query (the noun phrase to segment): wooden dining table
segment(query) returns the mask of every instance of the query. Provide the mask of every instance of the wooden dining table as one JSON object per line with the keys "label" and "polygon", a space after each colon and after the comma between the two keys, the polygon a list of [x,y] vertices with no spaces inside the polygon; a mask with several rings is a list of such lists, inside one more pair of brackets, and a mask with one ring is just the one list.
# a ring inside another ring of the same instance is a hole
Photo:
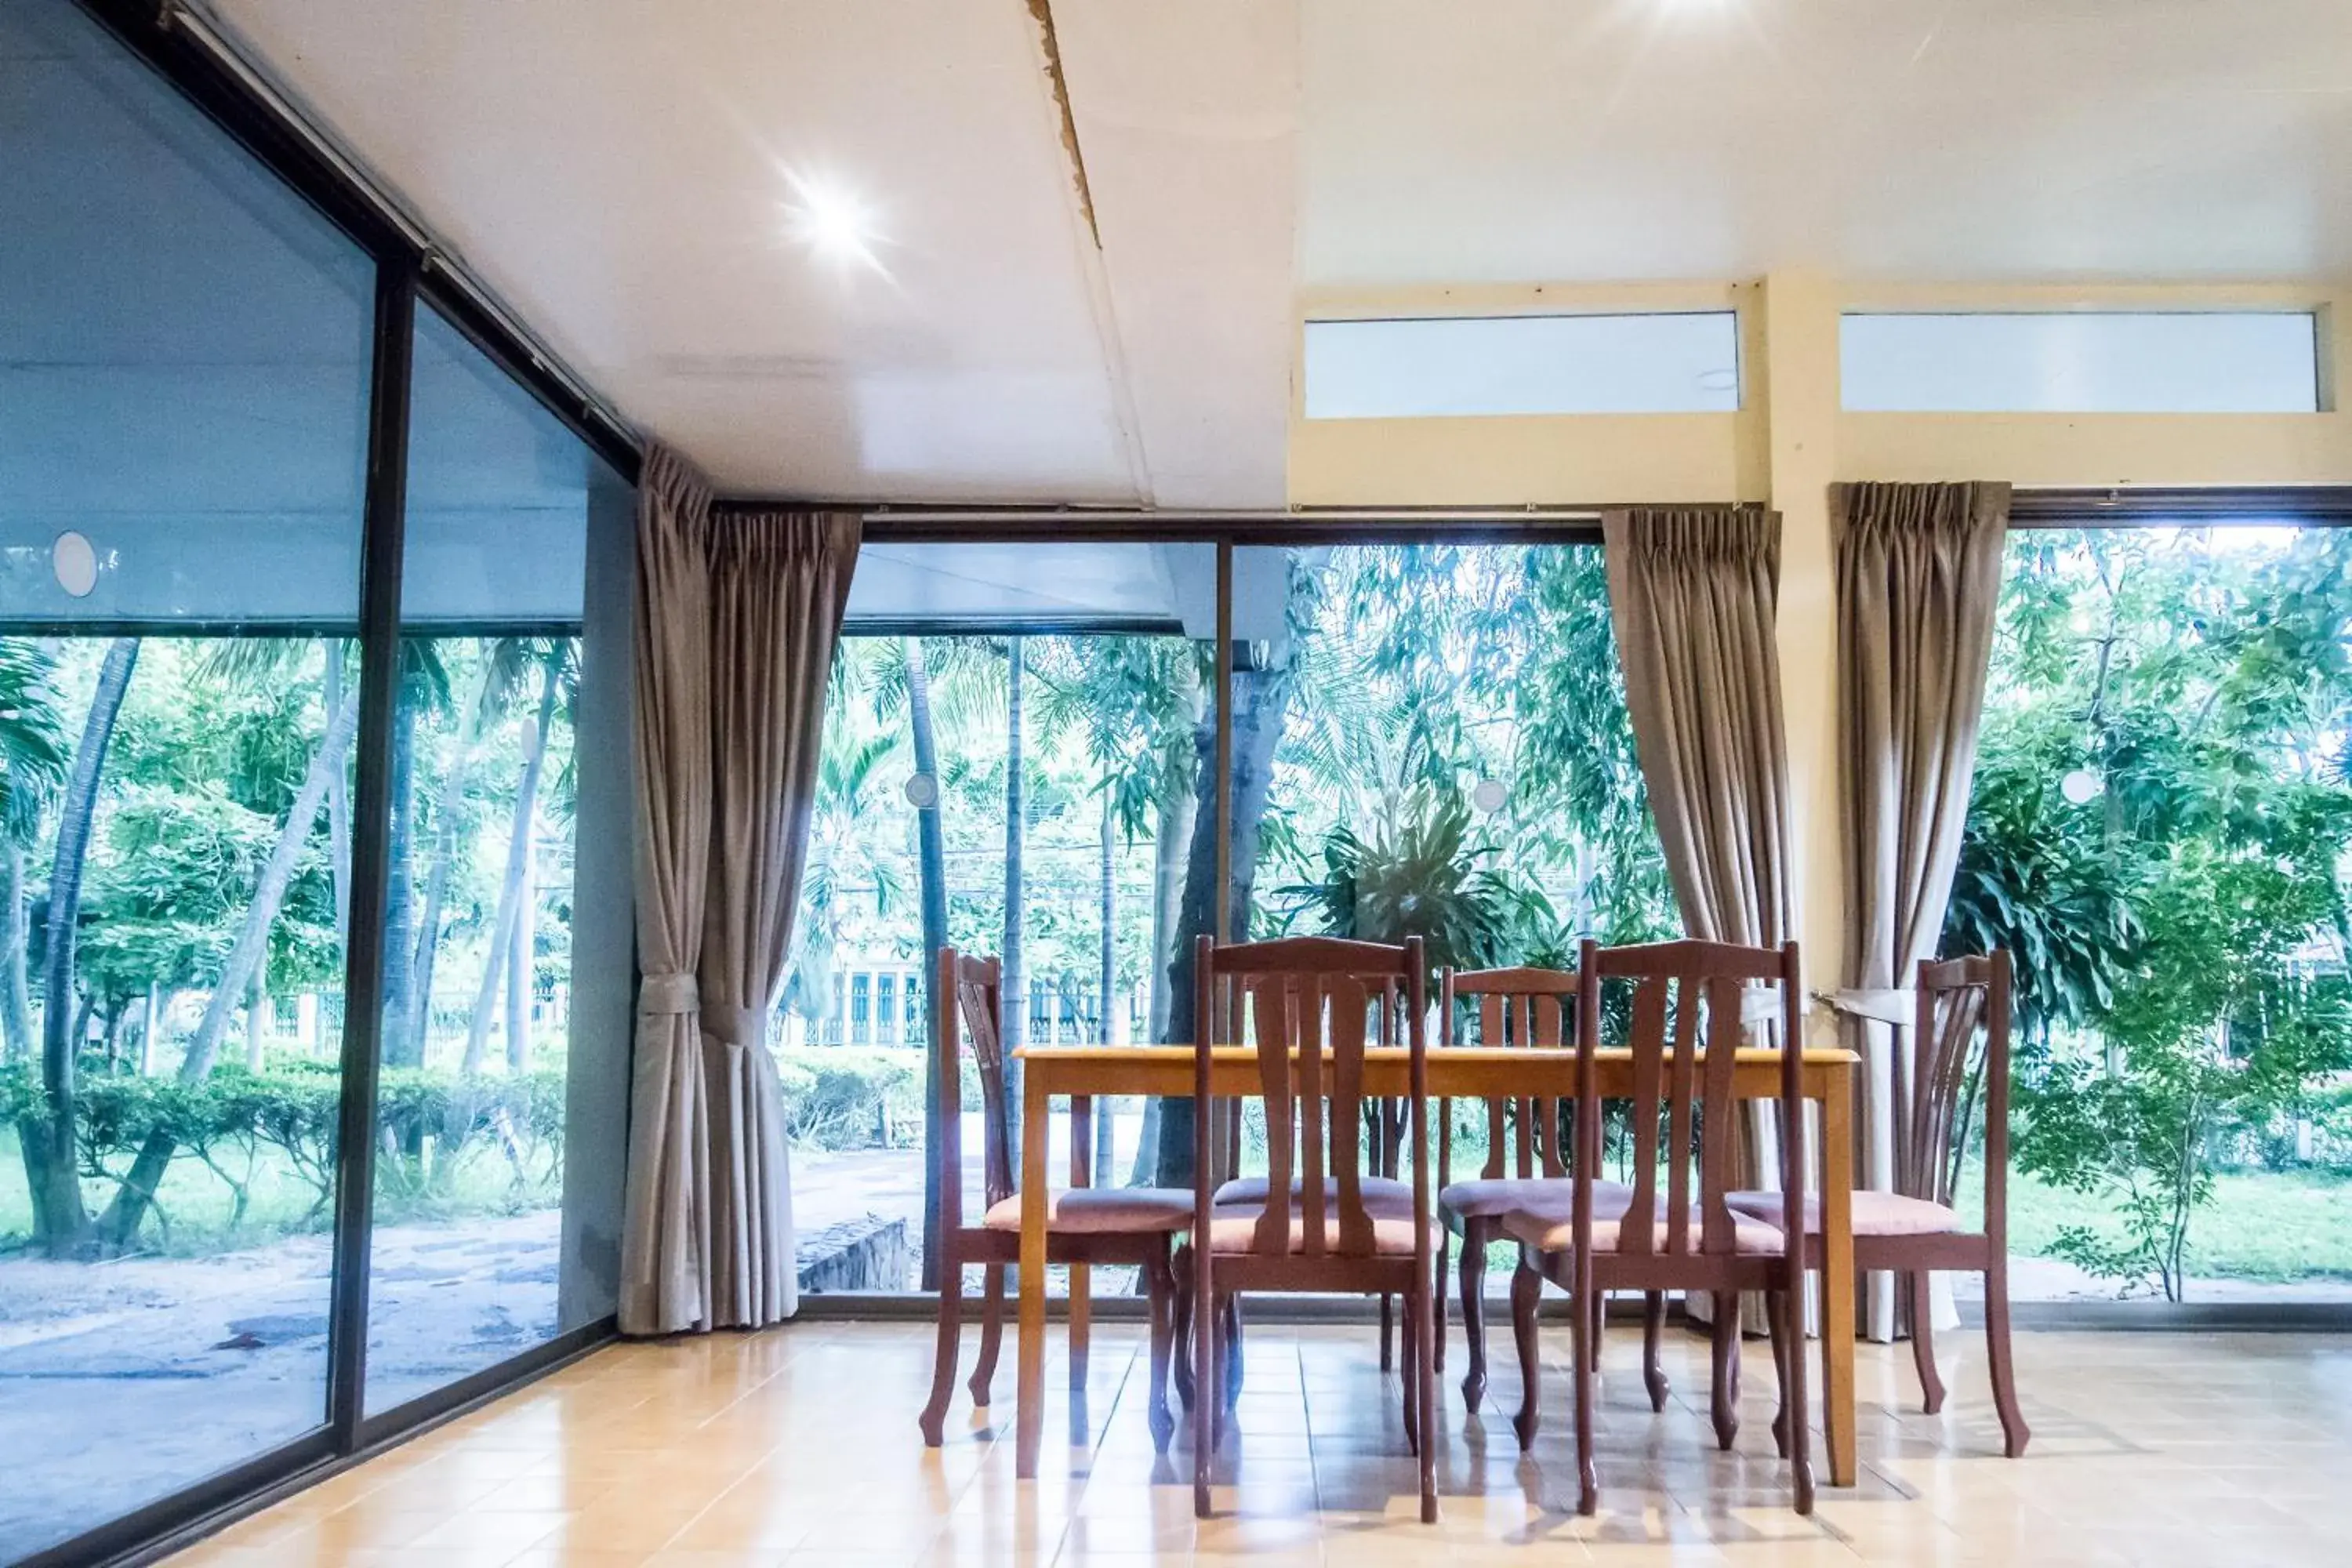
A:
{"label": "wooden dining table", "polygon": [[[1032,1046],[1016,1049],[1023,1087],[1023,1127],[1042,1133],[1022,1138],[1016,1400],[1016,1475],[1035,1477],[1043,1437],[1049,1137],[1045,1136],[1053,1100],[1131,1095],[1190,1100],[1195,1089],[1195,1049],[1182,1046]],[[1851,1208],[1853,1183],[1852,1081],[1856,1055],[1843,1048],[1807,1048],[1801,1060],[1803,1095],[1819,1103],[1822,1217],[1821,1345],[1824,1429],[1832,1485],[1853,1486],[1856,1478],[1854,1342],[1855,1306]],[[1426,1091],[1433,1099],[1573,1098],[1577,1052],[1571,1048],[1449,1047],[1427,1050]],[[1215,1047],[1210,1089],[1216,1098],[1255,1098],[1264,1091],[1255,1047]],[[1738,1052],[1733,1084],[1738,1098],[1771,1100],[1780,1095],[1782,1055],[1777,1048],[1751,1048]],[[1401,1046],[1366,1047],[1361,1091],[1369,1098],[1402,1098],[1408,1093],[1409,1051]],[[1601,1098],[1629,1099],[1633,1091],[1632,1053],[1606,1047],[1597,1052]],[[1074,1333],[1084,1333],[1088,1315],[1088,1283],[1083,1265],[1071,1267],[1069,1309]],[[1086,1183],[1085,1160],[1073,1161],[1073,1184]]]}

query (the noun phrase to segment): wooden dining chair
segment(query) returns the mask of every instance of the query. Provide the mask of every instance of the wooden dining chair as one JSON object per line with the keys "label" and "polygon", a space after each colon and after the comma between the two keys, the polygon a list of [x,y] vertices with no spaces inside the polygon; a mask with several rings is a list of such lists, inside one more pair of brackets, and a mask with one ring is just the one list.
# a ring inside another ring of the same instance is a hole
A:
{"label": "wooden dining chair", "polygon": [[[1210,1021],[1195,1043],[1195,1128],[1196,1180],[1191,1237],[1178,1255],[1177,1273],[1192,1296],[1193,1359],[1203,1384],[1193,1401],[1195,1508],[1209,1514],[1211,1463],[1238,1383],[1216,1342],[1223,1301],[1244,1290],[1393,1295],[1404,1299],[1404,1417],[1407,1438],[1418,1455],[1422,1518],[1437,1518],[1431,1417],[1434,1407],[1433,1259],[1427,1142],[1425,974],[1420,939],[1395,947],[1313,936],[1222,947],[1204,935],[1196,945],[1196,1018]],[[1376,1212],[1365,1198],[1364,1079],[1368,1027],[1383,987],[1393,982],[1406,1000],[1402,1026],[1409,1050],[1406,1152],[1412,1169],[1412,1207],[1402,1214]],[[1213,1052],[1245,1015],[1255,1046],[1258,1094],[1266,1107],[1267,1187],[1255,1203],[1218,1203],[1212,1146]]]}
{"label": "wooden dining chair", "polygon": [[[1595,1303],[1611,1289],[1703,1292],[1714,1298],[1714,1425],[1720,1447],[1730,1448],[1737,1432],[1735,1367],[1741,1291],[1763,1291],[1770,1312],[1786,1321],[1802,1299],[1803,1251],[1787,1245],[1803,1212],[1803,1102],[1796,944],[1776,950],[1687,941],[1604,950],[1587,940],[1580,950],[1571,1214],[1530,1205],[1502,1215],[1502,1232],[1523,1245],[1511,1298],[1526,1387],[1517,1426],[1522,1448],[1531,1446],[1537,1426],[1536,1308],[1546,1279],[1570,1291],[1580,1512],[1596,1511],[1598,1486],[1592,1443],[1592,1374],[1598,1347]],[[1777,1055],[1781,1128],[1781,1227],[1735,1212],[1727,1202],[1734,1185],[1738,1055],[1747,1041],[1745,1002],[1758,984],[1778,985],[1784,1048]],[[1603,1156],[1598,1071],[1604,985],[1631,981],[1631,1184],[1621,1202],[1597,1177]],[[1779,1357],[1783,1407],[1799,1415],[1787,1423],[1783,1449],[1792,1467],[1797,1512],[1812,1511],[1802,1353]]]}
{"label": "wooden dining chair", "polygon": [[[2015,1392],[2008,1289],[2006,1223],[2012,970],[2009,952],[1997,949],[1989,954],[1918,964],[1910,1024],[1894,1051],[1895,1192],[1856,1190],[1850,1199],[1855,1268],[1895,1272],[1903,1286],[1926,1413],[1939,1413],[1947,1392],[1936,1366],[1931,1289],[1932,1271],[1974,1272],[1982,1275],[1989,1373],[2008,1458],[2021,1457],[2031,1438]],[[1984,1223],[1979,1232],[1965,1232],[1953,1200],[1966,1148],[1971,1081],[1981,1081],[1984,1110]],[[1778,1194],[1741,1193],[1729,1199],[1734,1209],[1751,1214],[1777,1214]],[[1813,1200],[1804,1210],[1808,1248],[1817,1262],[1821,1246],[1820,1205]]]}
{"label": "wooden dining chair", "polygon": [[[981,1351],[969,1387],[975,1405],[987,1406],[1001,1342],[1005,1275],[1019,1260],[1022,1200],[1014,1186],[1011,1107],[1001,1031],[1001,969],[997,959],[963,956],[950,947],[940,951],[934,1010],[940,1205],[940,1297],[934,1382],[919,1422],[927,1446],[940,1447],[959,1355],[964,1269],[972,1265],[984,1269]],[[1193,1194],[1188,1189],[1088,1186],[1085,1140],[1074,1134],[1088,1121],[1088,1106],[1074,1102],[1071,1186],[1049,1194],[1047,1251],[1048,1263],[1136,1266],[1147,1288],[1150,1349],[1147,1416],[1156,1445],[1163,1450],[1175,1427],[1166,1399],[1175,1298],[1171,1260],[1172,1238],[1193,1221]],[[982,1105],[983,1211],[975,1226],[965,1224],[962,1149],[962,1060],[969,1042]],[[1074,1311],[1070,1330],[1071,1386],[1083,1388],[1087,1363],[1084,1316]],[[1049,1137],[1048,1127],[1024,1128],[1024,1136]]]}
{"label": "wooden dining chair", "polygon": [[[1406,1121],[1403,1100],[1385,1098],[1364,1102],[1362,1112],[1367,1154],[1360,1191],[1365,1205],[1377,1215],[1392,1216],[1411,1212],[1411,1184],[1399,1177]],[[1263,1204],[1270,1188],[1267,1175],[1238,1173],[1248,1130],[1244,1100],[1231,1099],[1215,1112],[1212,1134],[1213,1167],[1219,1178],[1213,1199],[1218,1206]],[[1365,976],[1372,1003],[1380,1045],[1399,1044],[1405,997],[1394,976]],[[1193,1398],[1193,1371],[1190,1352],[1191,1297],[1181,1289],[1177,1294],[1174,1383],[1181,1405],[1189,1411]],[[1219,1332],[1229,1340],[1226,1363],[1235,1380],[1228,1394],[1239,1394],[1239,1344],[1244,1329],[1237,1298],[1225,1301]],[[1237,1042],[1245,1033],[1246,997],[1229,987],[1223,997],[1222,1039]],[[1393,1369],[1393,1297],[1380,1298],[1380,1366],[1383,1373]],[[1439,1365],[1443,1364],[1444,1310],[1441,1299],[1437,1328]],[[1327,1202],[1332,1190],[1332,1178],[1326,1176]],[[1299,1181],[1293,1179],[1293,1196],[1299,1194]]]}
{"label": "wooden dining chair", "polygon": [[[1516,1208],[1553,1209],[1566,1216],[1572,1191],[1559,1142],[1563,1100],[1546,1097],[1497,1097],[1486,1100],[1486,1157],[1477,1175],[1456,1183],[1453,1176],[1454,1109],[1452,1100],[1438,1101],[1438,1216],[1445,1230],[1438,1261],[1438,1290],[1442,1299],[1454,1237],[1461,1237],[1459,1298],[1468,1363],[1461,1384],[1467,1410],[1477,1413],[1487,1385],[1484,1305],[1487,1247],[1496,1237],[1501,1215]],[[1572,1028],[1578,980],[1572,972],[1521,967],[1458,972],[1449,967],[1440,973],[1439,1050],[1470,1043],[1491,1048],[1563,1047]],[[1476,1024],[1465,1039],[1464,1014],[1475,1008]],[[1441,1321],[1438,1356],[1443,1370],[1444,1337]]]}

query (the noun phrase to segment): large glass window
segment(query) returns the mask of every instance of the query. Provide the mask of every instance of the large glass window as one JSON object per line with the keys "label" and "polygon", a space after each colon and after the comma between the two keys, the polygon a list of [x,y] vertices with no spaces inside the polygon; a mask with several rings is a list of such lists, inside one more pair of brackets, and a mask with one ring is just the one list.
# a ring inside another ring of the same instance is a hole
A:
{"label": "large glass window", "polygon": [[2019,1022],[2010,1220],[2012,1293],[2022,1298],[2159,1297],[2194,1301],[2345,1299],[2352,1294],[2352,997],[2345,970],[2352,864],[2352,532],[2244,526],[2020,531],[2012,535],[1974,793],[1944,946],[1948,953],[2005,945],[2017,958]]}
{"label": "large glass window", "polygon": [[[613,1085],[582,1099],[575,1072],[605,1077],[626,1046],[604,1028],[619,1009],[576,1006],[575,975],[597,988],[604,965],[626,965],[627,864],[627,817],[581,787],[582,730],[612,698],[583,657],[593,543],[627,549],[627,495],[592,452],[436,313],[421,307],[415,333],[398,710],[392,746],[394,793],[373,1233],[366,1406],[373,1415],[611,1311],[611,1279],[582,1277],[595,1255],[566,1247],[569,1171],[604,1191],[572,1183],[569,1204],[606,1211],[617,1189],[625,1137]],[[607,947],[599,963],[577,963],[583,921]]]}
{"label": "large glass window", "polygon": [[[1231,923],[1236,939],[1321,932],[1389,943],[1420,933],[1433,967],[1573,966],[1583,936],[1615,943],[1660,940],[1680,932],[1642,780],[1612,631],[1601,549],[1580,544],[1493,545],[1435,542],[1325,548],[1243,548],[1234,552],[1235,634],[1233,858],[1244,910]],[[1483,1101],[1450,1106],[1450,1171],[1456,1179],[1477,1175],[1488,1155],[1489,1122]],[[1511,1248],[1496,1247],[1486,1278],[1490,1292],[1508,1288]],[[1465,1003],[1455,1021],[1464,1040],[1475,1039],[1477,1008]],[[1241,1156],[1244,1170],[1264,1155],[1254,1119]]]}
{"label": "large glass window", "polygon": [[1728,310],[1702,312],[1317,321],[1305,323],[1305,414],[1309,419],[1726,413],[1740,406],[1738,317]]}
{"label": "large glass window", "polygon": [[[924,1095],[932,942],[1005,958],[1007,1040],[1126,1042],[1156,1037],[1195,835],[1211,832],[1194,759],[1213,731],[1213,549],[1203,544],[871,544],[861,555],[832,689],[809,857],[778,1021],[771,1031],[789,1107],[803,1289],[907,1290],[921,1284],[929,1110]],[[1097,1181],[1148,1179],[1146,1106],[1102,1103],[1092,1131]],[[982,1105],[971,1083],[964,1103],[966,1212],[981,1212]],[[1050,1158],[1066,1170],[1070,1130],[1057,1110]]]}
{"label": "large glass window", "polygon": [[2319,318],[2311,312],[2088,312],[1858,313],[1844,316],[1841,328],[1842,405],[1855,412],[2182,413],[2310,413],[2321,407]]}
{"label": "large glass window", "polygon": [[367,258],[62,0],[7,0],[0,11],[0,1561],[37,1552],[320,1426],[326,1416],[330,1260],[357,667],[356,631],[374,271]]}

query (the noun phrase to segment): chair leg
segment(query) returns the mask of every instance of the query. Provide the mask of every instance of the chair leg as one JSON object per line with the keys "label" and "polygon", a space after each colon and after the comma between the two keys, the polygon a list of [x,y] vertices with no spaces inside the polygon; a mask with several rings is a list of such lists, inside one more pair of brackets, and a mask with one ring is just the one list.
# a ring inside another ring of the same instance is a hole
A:
{"label": "chair leg", "polygon": [[978,1363],[968,1385],[974,1404],[984,1408],[990,1405],[992,1384],[1001,1348],[1006,1269],[1002,1264],[991,1264],[984,1267],[984,1298],[982,1306],[982,1336]]}
{"label": "chair leg", "polygon": [[941,1268],[934,1374],[930,1395],[918,1420],[926,1446],[935,1448],[942,1445],[945,1413],[950,1401],[959,1351],[961,1317],[961,1262],[950,1249]]}
{"label": "chair leg", "polygon": [[1510,1296],[1514,1335],[1524,1384],[1521,1408],[1512,1423],[1522,1451],[1530,1448],[1538,1426],[1539,1365],[1537,1312],[1540,1299],[1542,1278],[1528,1260],[1523,1257],[1513,1278]]}
{"label": "chair leg", "polygon": [[1782,1402],[1786,1411],[1788,1454],[1793,1477],[1795,1512],[1811,1516],[1814,1507],[1814,1479],[1810,1462],[1811,1422],[1807,1386],[1809,1373],[1802,1318],[1806,1271],[1796,1266],[1783,1279],[1781,1291],[1786,1352],[1783,1361]]}
{"label": "chair leg", "polygon": [[1150,1328],[1150,1384],[1147,1400],[1147,1417],[1156,1452],[1165,1454],[1174,1431],[1174,1419],[1167,1402],[1174,1326],[1176,1283],[1165,1251],[1154,1255],[1145,1266]]}
{"label": "chair leg", "polygon": [[1713,1296],[1711,1418],[1720,1449],[1727,1451],[1734,1446],[1738,1426],[1737,1411],[1738,1337],[1740,1320],[1740,1298],[1737,1291],[1717,1291]]}
{"label": "chair leg", "polygon": [[1403,1319],[1403,1355],[1402,1376],[1399,1379],[1402,1418],[1408,1452],[1418,1456],[1423,1444],[1417,1405],[1419,1380],[1416,1358],[1419,1342],[1413,1298],[1409,1295],[1405,1299]]}
{"label": "chair leg", "polygon": [[1066,1340],[1068,1364],[1068,1386],[1072,1394],[1081,1400],[1087,1384],[1091,1321],[1090,1267],[1074,1263],[1067,1270],[1068,1284]]}
{"label": "chair leg", "polygon": [[1171,1378],[1180,1407],[1188,1413],[1194,1405],[1196,1367],[1193,1344],[1194,1296],[1192,1282],[1191,1250],[1180,1247],[1171,1262],[1174,1288],[1171,1309],[1172,1366]]}
{"label": "chair leg", "polygon": [[2005,1456],[2013,1458],[2022,1457],[2032,1436],[2017,1399],[2012,1356],[2010,1303],[2006,1275],[2006,1258],[1995,1253],[1986,1272],[1985,1313],[1989,1367],[1994,1399],[2004,1432]]}
{"label": "chair leg", "polygon": [[1467,1411],[1474,1415],[1479,1411],[1487,1384],[1487,1366],[1484,1313],[1484,1279],[1486,1276],[1487,1238],[1484,1223],[1465,1220],[1459,1269],[1461,1309],[1467,1363],[1461,1385]]}
{"label": "chair leg", "polygon": [[1222,1399],[1220,1413],[1221,1423],[1235,1412],[1244,1381],[1244,1331],[1239,1292],[1226,1292],[1222,1304],[1220,1328],[1223,1343],[1220,1367]]}
{"label": "chair leg", "polygon": [[1654,1290],[1644,1293],[1643,1343],[1644,1383],[1654,1412],[1664,1412],[1670,1391],[1670,1383],[1662,1367],[1662,1342],[1664,1315],[1664,1294]]}
{"label": "chair leg", "polygon": [[1571,1314],[1573,1415],[1579,1480],[1578,1513],[1589,1517],[1597,1513],[1598,1500],[1597,1469],[1593,1455],[1593,1422],[1592,1412],[1594,1345],[1591,1339],[1590,1313],[1583,1305],[1592,1284],[1588,1275],[1576,1280],[1577,1293]]}
{"label": "chair leg", "polygon": [[1449,1272],[1451,1234],[1441,1230],[1440,1247],[1433,1277],[1438,1283],[1432,1292],[1434,1318],[1433,1342],[1433,1372],[1441,1374],[1445,1365],[1448,1313],[1447,1294],[1442,1285]]}
{"label": "chair leg", "polygon": [[1384,1293],[1380,1299],[1380,1369],[1385,1374],[1394,1369],[1392,1346],[1394,1335],[1393,1311],[1394,1298]]}
{"label": "chair leg", "polygon": [[1219,1405],[1216,1348],[1213,1342],[1218,1315],[1213,1299],[1213,1259],[1207,1255],[1195,1255],[1192,1285],[1193,1363],[1199,1379],[1192,1406],[1193,1427],[1193,1489],[1196,1517],[1206,1518],[1211,1514],[1210,1479],[1215,1442],[1215,1413]]}
{"label": "chair leg", "polygon": [[1910,1271],[1902,1276],[1908,1298],[1913,1353],[1921,1386],[1924,1412],[1930,1415],[1940,1413],[1947,1391],[1939,1375],[1935,1356],[1931,1274],[1925,1269]]}
{"label": "chair leg", "polygon": [[1437,1279],[1423,1277],[1416,1285],[1422,1302],[1415,1318],[1420,1336],[1420,1352],[1416,1358],[1416,1400],[1422,1411],[1420,1429],[1423,1436],[1419,1451],[1422,1513],[1423,1524],[1436,1523],[1438,1517],[1434,1463],[1437,1399],[1434,1332],[1444,1294]]}
{"label": "chair leg", "polygon": [[1765,1298],[1770,1349],[1775,1369],[1777,1406],[1770,1428],[1780,1457],[1786,1460],[1790,1454],[1789,1419],[1790,1414],[1788,1358],[1790,1352],[1790,1318],[1792,1304],[1787,1291],[1769,1291]]}

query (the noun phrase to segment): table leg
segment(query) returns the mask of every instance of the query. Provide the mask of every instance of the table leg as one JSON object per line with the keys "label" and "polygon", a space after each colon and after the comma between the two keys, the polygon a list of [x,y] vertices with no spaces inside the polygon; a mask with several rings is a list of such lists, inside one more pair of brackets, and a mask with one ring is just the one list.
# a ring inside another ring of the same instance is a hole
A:
{"label": "table leg", "polygon": [[1045,1090],[1047,1075],[1033,1065],[1024,1075],[1024,1112],[1022,1123],[1021,1234],[1018,1272],[1018,1333],[1016,1394],[1016,1477],[1029,1479],[1036,1475],[1042,1436],[1048,1189],[1047,1155],[1050,1140],[1049,1100]]}
{"label": "table leg", "polygon": [[[1074,1400],[1074,1426],[1083,1426],[1083,1395],[1087,1384],[1090,1335],[1090,1268],[1086,1263],[1073,1262],[1068,1268],[1068,1383]],[[1093,1101],[1087,1097],[1073,1097],[1071,1103],[1071,1162],[1069,1185],[1073,1190],[1091,1185]]]}
{"label": "table leg", "polygon": [[1850,1068],[1842,1064],[1830,1071],[1822,1111],[1822,1336],[1823,1421],[1832,1486],[1853,1487],[1857,1481],[1855,1391],[1855,1285],[1852,1220],[1853,1166],[1852,1085]]}

